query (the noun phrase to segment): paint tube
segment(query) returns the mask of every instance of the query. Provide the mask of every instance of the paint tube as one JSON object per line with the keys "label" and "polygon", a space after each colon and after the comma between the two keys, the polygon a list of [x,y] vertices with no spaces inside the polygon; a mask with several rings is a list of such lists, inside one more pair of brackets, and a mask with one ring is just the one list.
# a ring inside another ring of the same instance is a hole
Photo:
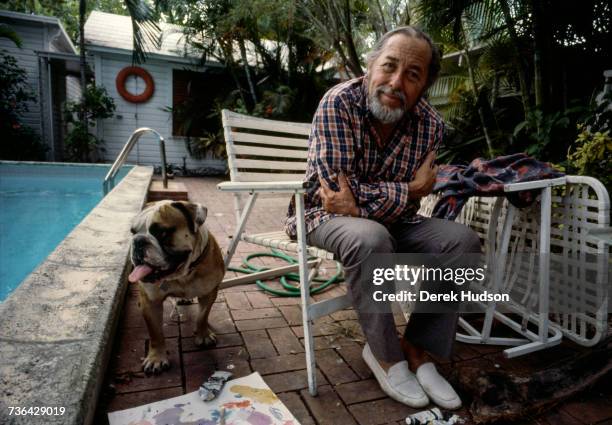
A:
{"label": "paint tube", "polygon": [[450,425],[461,424],[465,421],[461,417],[455,414],[450,414],[448,411],[446,414],[436,407],[432,409],[419,412],[407,417],[405,421],[407,425]]}
{"label": "paint tube", "polygon": [[443,420],[434,420],[428,423],[431,425],[450,425],[461,424],[465,421],[462,418],[457,415],[453,415],[448,418],[449,419]]}
{"label": "paint tube", "polygon": [[216,371],[201,385],[198,391],[199,397],[204,401],[210,401],[217,397],[221,391],[225,382],[231,378],[232,374],[231,372],[223,371]]}
{"label": "paint tube", "polygon": [[429,424],[433,421],[438,420],[444,420],[442,412],[436,407],[429,410],[422,411],[408,416],[405,421],[407,425],[425,425]]}

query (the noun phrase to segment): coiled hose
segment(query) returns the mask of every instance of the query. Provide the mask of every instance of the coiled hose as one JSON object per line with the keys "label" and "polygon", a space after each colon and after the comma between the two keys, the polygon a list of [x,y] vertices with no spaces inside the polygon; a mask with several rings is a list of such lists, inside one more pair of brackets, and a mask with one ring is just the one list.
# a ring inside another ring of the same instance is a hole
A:
{"label": "coiled hose", "polygon": [[[260,280],[256,281],[257,286],[263,290],[274,295],[282,297],[296,297],[300,296],[299,277],[298,273],[288,273],[280,277],[280,282],[284,290],[275,289],[268,286]],[[237,267],[228,267],[228,270],[248,274],[269,270],[269,268],[263,267],[257,267],[249,263],[251,259],[259,257],[269,257],[278,258],[283,260],[290,264],[297,264],[298,260],[280,251],[272,249],[271,252],[259,252],[248,255],[242,264],[243,268]],[[318,285],[314,285],[310,287],[310,296],[322,292],[333,284],[341,282],[343,279],[341,278],[342,270],[340,263],[336,262],[336,272],[331,278],[327,279],[314,277],[312,280],[315,282],[323,282]],[[298,285],[290,284],[288,281],[298,282]]]}

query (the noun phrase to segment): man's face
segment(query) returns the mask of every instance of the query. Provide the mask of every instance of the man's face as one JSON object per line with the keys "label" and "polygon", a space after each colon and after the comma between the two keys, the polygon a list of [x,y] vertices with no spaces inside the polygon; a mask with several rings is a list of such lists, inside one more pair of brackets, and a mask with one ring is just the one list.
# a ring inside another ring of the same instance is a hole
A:
{"label": "man's face", "polygon": [[428,75],[428,69],[431,58],[431,51],[428,44],[425,40],[400,34],[396,34],[388,40],[378,58],[369,65],[368,70],[369,77],[368,90],[370,109],[375,118],[386,124],[397,122],[406,111],[410,110],[416,105],[426,86]]}

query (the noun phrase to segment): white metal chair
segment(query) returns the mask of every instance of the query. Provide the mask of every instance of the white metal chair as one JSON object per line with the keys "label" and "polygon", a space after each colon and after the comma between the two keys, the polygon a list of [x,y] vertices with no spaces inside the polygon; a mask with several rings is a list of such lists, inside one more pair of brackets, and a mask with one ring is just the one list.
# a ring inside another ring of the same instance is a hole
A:
{"label": "white metal chair", "polygon": [[[311,125],[307,123],[282,122],[252,117],[224,110],[222,116],[231,181],[221,183],[217,186],[219,190],[234,193],[234,197],[237,226],[225,258],[226,267],[229,265],[239,242],[243,241],[266,247],[279,249],[297,254],[300,283],[305,352],[309,390],[313,397],[317,392],[314,349],[311,327],[313,320],[331,313],[351,306],[350,300],[346,294],[314,303],[309,294],[311,281],[320,262],[308,262],[308,257],[333,260],[333,254],[317,247],[307,246],[304,217],[304,194],[309,185],[302,181],[305,172],[308,152],[308,139]],[[244,229],[256,199],[271,193],[283,193],[294,196],[297,221],[297,240],[291,240],[282,230],[263,234],[245,234]],[[231,286],[280,275],[295,270],[295,265],[280,268],[224,281],[223,287]]]}
{"label": "white metal chair", "polygon": [[[559,344],[563,335],[582,346],[593,346],[608,335],[608,326],[609,244],[593,235],[593,230],[610,228],[610,198],[603,184],[594,178],[585,176],[566,176],[559,179],[505,185],[506,192],[529,189],[541,190],[543,196],[529,208],[517,209],[503,198],[474,197],[469,199],[457,220],[475,230],[484,242],[489,262],[499,268],[500,279],[490,282],[489,286],[480,288],[473,282],[473,289],[507,293],[513,292],[513,301],[502,306],[516,318],[497,310],[494,303],[488,304],[482,329],[478,330],[461,318],[459,325],[468,334],[458,333],[457,338],[461,342],[513,346],[503,352],[507,359]],[[494,318],[523,337],[495,337],[491,332]],[[435,194],[423,200],[420,213],[429,216],[438,198]],[[529,252],[541,254],[539,264],[529,263],[534,257],[522,255]],[[551,310],[548,305],[558,306],[563,303],[565,308],[563,312]],[[537,329],[537,333],[529,329],[529,323]]]}

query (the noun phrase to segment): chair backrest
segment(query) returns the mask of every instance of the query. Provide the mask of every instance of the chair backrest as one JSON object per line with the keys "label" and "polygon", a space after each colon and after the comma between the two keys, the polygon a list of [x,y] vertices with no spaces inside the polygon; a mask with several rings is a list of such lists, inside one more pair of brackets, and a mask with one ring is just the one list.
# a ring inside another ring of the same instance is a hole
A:
{"label": "chair backrest", "polygon": [[[567,185],[553,188],[550,249],[550,306],[563,304],[563,313],[553,312],[549,317],[552,325],[560,329],[565,336],[584,346],[591,346],[602,340],[607,334],[607,316],[608,312],[607,293],[609,282],[609,261],[610,245],[596,238],[589,232],[593,229],[610,227],[610,198],[603,184],[592,177],[580,176],[567,176]],[[505,292],[511,292],[519,314],[537,316],[538,307],[538,266],[531,262],[535,257],[524,254],[538,252],[540,231],[540,206],[538,201],[529,207],[520,209],[514,218],[506,260],[503,286]],[[471,226],[488,247],[487,231],[496,197],[472,197],[468,201],[456,221]],[[420,213],[429,217],[439,197],[432,195],[422,201]],[[501,228],[506,216],[508,202],[504,201],[498,225],[497,235],[501,235]],[[502,241],[496,240],[494,246],[499,247]]]}
{"label": "chair backrest", "polygon": [[308,139],[310,132],[311,124],[279,121],[252,117],[223,109],[222,114],[222,120],[231,181],[283,181],[302,180],[305,174],[308,152]]}

